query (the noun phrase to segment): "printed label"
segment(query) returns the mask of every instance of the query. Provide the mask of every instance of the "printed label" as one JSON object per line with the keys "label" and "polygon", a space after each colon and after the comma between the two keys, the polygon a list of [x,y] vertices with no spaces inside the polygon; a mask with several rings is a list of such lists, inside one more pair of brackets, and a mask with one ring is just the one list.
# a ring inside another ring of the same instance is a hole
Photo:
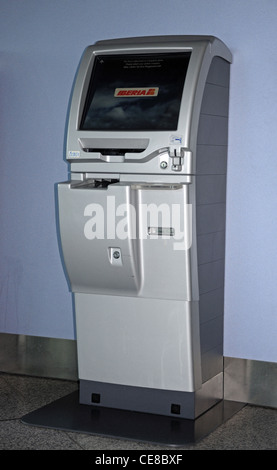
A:
{"label": "printed label", "polygon": [[142,97],[157,96],[159,91],[159,87],[149,88],[151,87],[145,87],[141,88],[116,88],[114,94],[115,97],[136,97],[140,96]]}
{"label": "printed label", "polygon": [[71,158],[76,158],[80,157],[80,151],[68,151],[68,157]]}
{"label": "printed label", "polygon": [[183,144],[182,139],[183,141],[182,136],[178,135],[171,135],[170,138],[170,144],[173,145],[181,145]]}

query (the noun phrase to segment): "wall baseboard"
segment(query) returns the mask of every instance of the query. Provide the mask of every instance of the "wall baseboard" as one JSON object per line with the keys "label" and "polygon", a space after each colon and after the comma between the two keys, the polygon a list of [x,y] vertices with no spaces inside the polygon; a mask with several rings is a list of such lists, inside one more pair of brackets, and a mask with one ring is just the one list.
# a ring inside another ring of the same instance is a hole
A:
{"label": "wall baseboard", "polygon": [[0,371],[2,372],[34,376],[53,378],[58,378],[68,380],[78,380],[77,357],[77,349],[75,340],[42,337],[0,333]]}
{"label": "wall baseboard", "polygon": [[277,363],[235,358],[225,357],[224,360],[224,395],[225,399],[243,402],[255,405],[277,408]]}
{"label": "wall baseboard", "polygon": [[[56,338],[50,338],[0,333],[0,371],[7,373],[78,381],[77,350],[76,340],[72,340]],[[255,405],[277,408],[277,363],[225,357],[224,360],[224,396],[226,400],[238,401]]]}

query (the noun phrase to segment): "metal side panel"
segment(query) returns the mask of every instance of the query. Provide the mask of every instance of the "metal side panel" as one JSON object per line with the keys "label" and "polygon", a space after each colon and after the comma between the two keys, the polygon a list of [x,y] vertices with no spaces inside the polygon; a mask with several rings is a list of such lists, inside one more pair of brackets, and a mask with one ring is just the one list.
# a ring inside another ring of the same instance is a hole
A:
{"label": "metal side panel", "polygon": [[185,391],[192,392],[201,386],[199,331],[199,321],[197,303],[167,300],[81,294],[75,294],[79,378],[83,380],[111,383],[141,387]]}

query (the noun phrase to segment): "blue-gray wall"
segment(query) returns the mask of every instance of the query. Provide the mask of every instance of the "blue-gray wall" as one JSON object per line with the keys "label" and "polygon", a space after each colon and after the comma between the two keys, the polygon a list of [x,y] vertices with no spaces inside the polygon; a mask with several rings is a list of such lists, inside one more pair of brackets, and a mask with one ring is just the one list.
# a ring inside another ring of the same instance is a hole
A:
{"label": "blue-gray wall", "polygon": [[54,192],[54,183],[67,179],[67,167],[63,160],[64,132],[68,101],[76,68],[84,48],[100,39],[139,35],[192,34],[208,34],[217,36],[229,46],[234,56],[231,74],[231,92],[229,138],[226,291],[225,339],[224,352],[226,356],[277,362],[277,248],[276,244],[277,222],[276,212],[277,202],[277,134],[276,130],[277,110],[277,43],[276,38],[277,0],[12,0],[0,0],[0,290],[0,332],[74,339],[74,324],[71,301],[60,260],[56,234]]}

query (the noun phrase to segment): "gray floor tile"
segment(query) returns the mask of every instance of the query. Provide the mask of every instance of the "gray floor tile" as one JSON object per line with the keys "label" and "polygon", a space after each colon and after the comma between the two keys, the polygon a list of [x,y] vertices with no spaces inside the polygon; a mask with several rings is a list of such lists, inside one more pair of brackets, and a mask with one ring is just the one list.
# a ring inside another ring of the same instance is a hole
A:
{"label": "gray floor tile", "polygon": [[26,409],[23,398],[11,388],[11,386],[4,379],[0,374],[0,420],[9,419],[13,419],[18,417],[22,415]]}
{"label": "gray floor tile", "polygon": [[0,397],[0,419],[20,417],[25,414],[70,393],[78,388],[77,382],[66,381],[14,375],[2,374],[0,377],[0,388],[1,392]]}
{"label": "gray floor tile", "polygon": [[201,441],[196,445],[196,449],[235,450],[277,450],[277,410],[270,409],[251,406],[245,406],[242,410],[208,436]]}
{"label": "gray floor tile", "polygon": [[13,420],[11,421],[0,422],[0,449],[3,450],[80,450],[80,446],[75,442],[65,433],[60,431],[48,429],[37,428],[30,426],[23,425],[19,420]]}

